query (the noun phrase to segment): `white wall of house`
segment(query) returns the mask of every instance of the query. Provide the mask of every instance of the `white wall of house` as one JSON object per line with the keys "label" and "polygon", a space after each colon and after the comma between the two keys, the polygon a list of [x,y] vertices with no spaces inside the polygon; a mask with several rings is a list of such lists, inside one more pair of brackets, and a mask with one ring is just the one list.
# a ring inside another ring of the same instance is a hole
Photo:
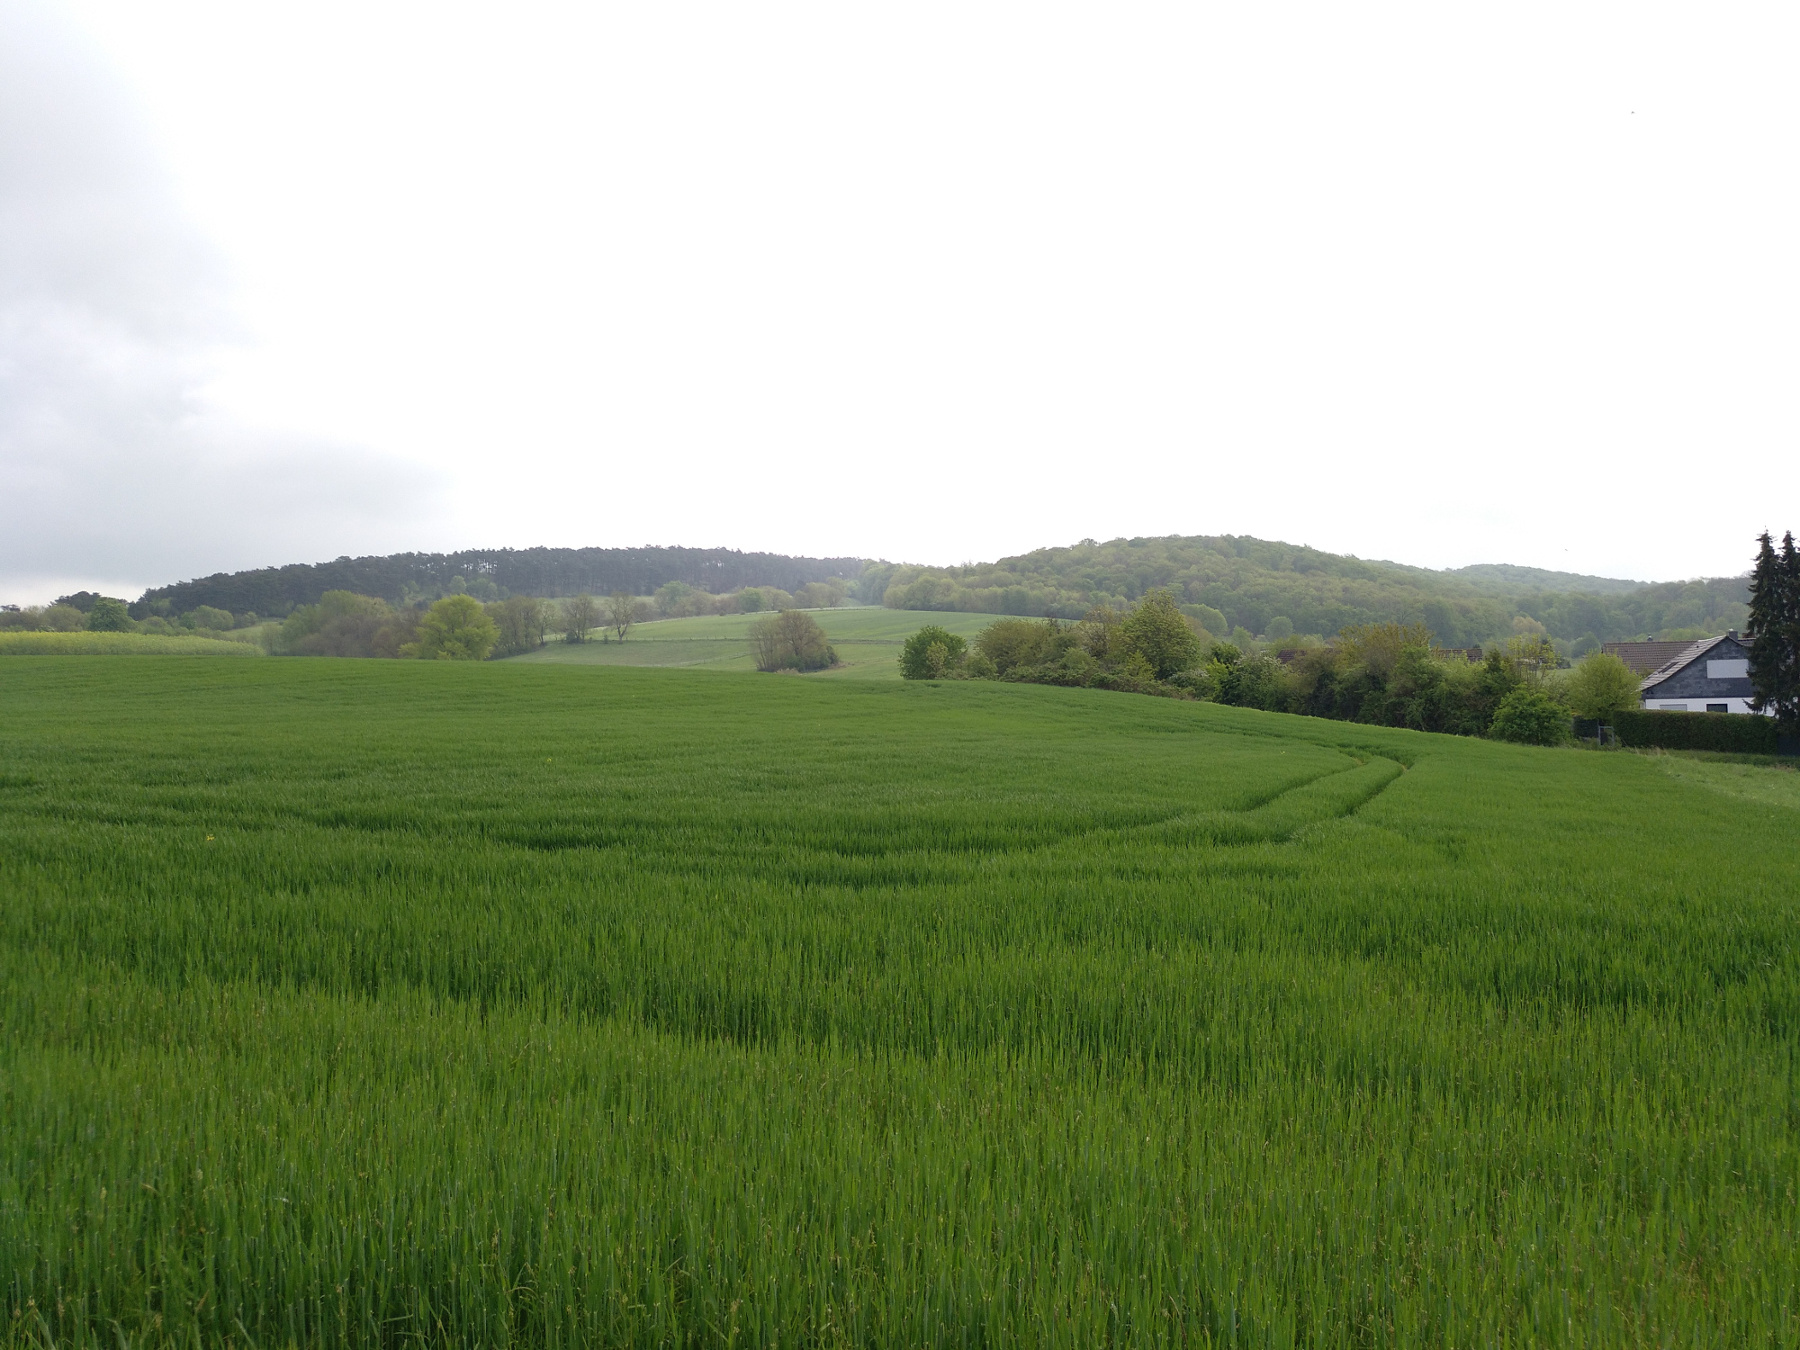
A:
{"label": "white wall of house", "polygon": [[1698,697],[1683,699],[1670,699],[1647,697],[1642,702],[1643,709],[1651,711],[1722,712],[1737,714],[1747,714],[1752,712],[1749,699],[1739,698],[1717,699],[1710,700]]}

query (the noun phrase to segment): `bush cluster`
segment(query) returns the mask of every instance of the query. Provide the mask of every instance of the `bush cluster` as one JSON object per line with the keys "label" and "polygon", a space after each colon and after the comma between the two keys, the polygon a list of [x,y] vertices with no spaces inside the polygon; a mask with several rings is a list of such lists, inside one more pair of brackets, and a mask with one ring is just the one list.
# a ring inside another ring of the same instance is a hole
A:
{"label": "bush cluster", "polygon": [[1554,646],[1540,635],[1523,634],[1495,647],[1478,663],[1434,647],[1431,632],[1422,625],[1374,624],[1345,628],[1336,641],[1281,653],[1215,640],[1183,613],[1173,593],[1155,588],[1127,612],[1096,607],[1081,620],[1002,618],[985,627],[970,650],[962,639],[933,624],[908,638],[899,660],[907,679],[983,678],[1140,692],[1369,724],[1541,744],[1559,744],[1570,738],[1572,714],[1604,718],[1637,702],[1637,680],[1618,658],[1595,652],[1573,670],[1561,670]]}
{"label": "bush cluster", "polygon": [[153,613],[138,621],[131,617],[125,600],[84,591],[61,597],[52,605],[0,608],[0,632],[74,633],[81,632],[213,637],[235,635],[241,640],[253,640],[251,631],[263,621],[254,613],[235,614],[203,605],[177,616]]}
{"label": "bush cluster", "polygon": [[750,626],[749,635],[756,652],[757,669],[766,672],[789,670],[803,672],[825,669],[837,664],[837,656],[819,625],[809,614],[788,608],[760,618]]}
{"label": "bush cluster", "polygon": [[905,643],[900,660],[902,676],[908,679],[985,678],[1191,697],[1191,692],[1180,684],[1180,677],[1200,661],[1203,639],[1166,591],[1153,590],[1127,614],[1096,607],[1078,622],[1005,618],[986,627],[970,652],[964,639],[932,624],[922,629]]}
{"label": "bush cluster", "polygon": [[848,595],[845,583],[836,580],[829,582],[810,582],[791,592],[774,586],[746,587],[730,593],[712,594],[678,581],[672,581],[658,588],[650,600],[643,618],[674,618],[745,613],[779,612],[784,610],[833,608],[843,605]]}
{"label": "bush cluster", "polygon": [[[124,600],[84,591],[61,597],[49,606],[9,607],[0,610],[0,633],[71,634],[85,633],[168,638],[222,639],[255,645],[261,641],[261,619],[254,613],[235,614],[203,605],[177,616],[155,613],[134,621]],[[25,650],[15,644],[10,650]]]}
{"label": "bush cluster", "polygon": [[468,594],[452,594],[424,607],[395,607],[378,598],[331,590],[317,604],[298,607],[277,630],[269,645],[276,654],[367,658],[469,660],[517,654],[543,645],[546,632],[558,619],[552,605],[531,597],[515,596],[485,604]]}

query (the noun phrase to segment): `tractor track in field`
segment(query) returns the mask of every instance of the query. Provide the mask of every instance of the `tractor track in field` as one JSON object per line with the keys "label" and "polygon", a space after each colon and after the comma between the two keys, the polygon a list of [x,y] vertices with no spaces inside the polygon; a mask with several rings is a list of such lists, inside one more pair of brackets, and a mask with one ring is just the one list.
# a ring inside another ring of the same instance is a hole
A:
{"label": "tractor track in field", "polygon": [[1357,755],[1354,764],[1290,783],[1237,807],[1174,815],[1164,820],[1117,831],[1118,835],[1175,843],[1226,845],[1288,842],[1307,827],[1354,816],[1406,773],[1406,765],[1381,755]]}

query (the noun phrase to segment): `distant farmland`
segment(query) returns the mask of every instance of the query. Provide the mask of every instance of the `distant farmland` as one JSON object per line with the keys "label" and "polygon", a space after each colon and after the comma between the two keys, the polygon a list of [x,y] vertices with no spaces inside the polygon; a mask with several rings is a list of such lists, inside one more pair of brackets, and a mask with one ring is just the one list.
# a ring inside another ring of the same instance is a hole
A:
{"label": "distant farmland", "polygon": [[12,1344],[842,1345],[1791,1345],[1800,1339],[1800,821],[1784,779],[1672,772],[1635,755],[1524,748],[1174,701],[1035,686],[759,676],[569,664],[37,657],[0,663],[0,1284]]}
{"label": "distant farmland", "polygon": [[[756,667],[748,628],[762,615],[748,614],[663,620],[634,626],[623,643],[602,641],[602,630],[595,630],[592,640],[578,645],[555,642],[510,660],[514,661],[672,667],[714,670],[751,671]],[[994,620],[993,615],[901,612],[873,607],[809,610],[838,654],[840,667],[812,675],[808,679],[857,678],[900,679],[898,657],[904,639],[929,622],[971,639]]]}

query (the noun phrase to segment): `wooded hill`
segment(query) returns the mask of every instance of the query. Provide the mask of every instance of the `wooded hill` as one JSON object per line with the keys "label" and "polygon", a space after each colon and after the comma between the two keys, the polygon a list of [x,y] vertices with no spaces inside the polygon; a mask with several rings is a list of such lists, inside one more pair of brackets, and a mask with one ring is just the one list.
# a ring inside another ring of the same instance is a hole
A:
{"label": "wooded hill", "polygon": [[408,605],[462,590],[488,601],[517,593],[547,598],[621,591],[644,597],[673,581],[716,595],[751,586],[798,592],[809,582],[843,581],[854,598],[899,609],[1079,618],[1095,605],[1122,608],[1157,586],[1171,588],[1184,610],[1219,637],[1238,629],[1280,641],[1290,634],[1332,635],[1348,625],[1424,622],[1443,646],[1468,646],[1513,633],[1520,615],[1566,643],[1714,633],[1745,625],[1745,577],[1651,584],[1500,564],[1441,571],[1352,557],[1241,536],[1195,537],[1170,536],[1048,548],[990,563],[948,568],[680,547],[489,550],[372,556],[216,575],[149,590],[131,608],[132,617],[187,614],[201,607],[279,618],[335,589]]}
{"label": "wooded hill", "polygon": [[1168,587],[1186,612],[1219,637],[1236,628],[1278,640],[1292,634],[1332,635],[1347,626],[1383,622],[1425,623],[1442,646],[1468,646],[1515,632],[1521,615],[1565,642],[1708,634],[1744,625],[1748,595],[1745,577],[1651,584],[1496,564],[1441,571],[1337,555],[1301,546],[1237,536],[1195,537],[1169,536],[1082,543],[969,566],[942,568],[873,564],[863,573],[860,594],[879,594],[889,608],[1079,618],[1093,606],[1124,607],[1154,587]]}
{"label": "wooded hill", "polygon": [[300,605],[317,603],[326,591],[349,591],[403,606],[462,590],[486,600],[517,594],[545,597],[612,594],[648,595],[673,580],[713,594],[751,586],[770,586],[796,592],[808,583],[859,578],[866,564],[860,558],[810,558],[732,550],[671,547],[615,548],[539,548],[470,550],[453,553],[401,553],[224,573],[146,591],[130,610],[135,619],[154,613],[184,614],[204,605],[238,614],[249,612],[265,617],[283,617]]}

